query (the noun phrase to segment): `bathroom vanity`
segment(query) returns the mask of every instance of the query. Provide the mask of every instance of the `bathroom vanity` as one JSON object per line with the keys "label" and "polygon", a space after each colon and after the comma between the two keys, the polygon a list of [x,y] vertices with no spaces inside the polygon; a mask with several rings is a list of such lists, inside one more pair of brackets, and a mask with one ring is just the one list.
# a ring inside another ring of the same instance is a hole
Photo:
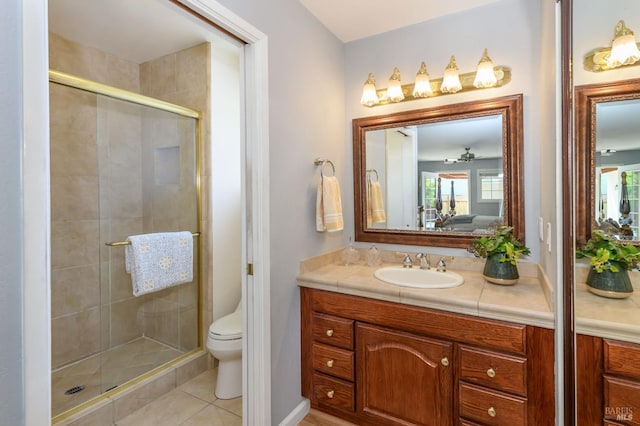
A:
{"label": "bathroom vanity", "polygon": [[588,268],[584,267],[576,267],[577,284],[575,293],[576,309],[575,329],[576,333],[576,374],[577,402],[576,418],[579,425],[640,425],[640,326],[640,287],[637,272],[630,273],[635,289],[634,295],[625,299],[608,299],[591,294],[584,283]]}
{"label": "bathroom vanity", "polygon": [[512,287],[495,286],[484,281],[474,267],[459,272],[465,277],[463,286],[450,289],[429,290],[401,287],[377,280],[374,275],[376,267],[329,265],[303,270],[298,278],[301,298],[302,394],[311,400],[312,407],[358,424],[373,425],[551,425],[555,423],[554,390],[554,345],[553,318],[538,279],[534,277],[523,277],[522,282]]}

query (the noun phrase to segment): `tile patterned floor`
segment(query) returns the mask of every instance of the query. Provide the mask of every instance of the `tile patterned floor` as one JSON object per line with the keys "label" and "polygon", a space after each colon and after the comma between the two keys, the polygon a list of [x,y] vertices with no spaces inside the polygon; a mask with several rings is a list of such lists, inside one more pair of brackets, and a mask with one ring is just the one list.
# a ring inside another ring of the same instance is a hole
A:
{"label": "tile patterned floor", "polygon": [[[119,385],[175,358],[183,353],[168,346],[144,337],[126,344],[52,372],[52,417],[86,401],[115,386]],[[80,392],[66,396],[65,391],[73,387],[82,385],[86,388]]]}
{"label": "tile patterned floor", "polygon": [[214,393],[217,368],[205,372],[117,422],[116,426],[242,426],[242,397],[229,400],[221,400],[216,398]]}

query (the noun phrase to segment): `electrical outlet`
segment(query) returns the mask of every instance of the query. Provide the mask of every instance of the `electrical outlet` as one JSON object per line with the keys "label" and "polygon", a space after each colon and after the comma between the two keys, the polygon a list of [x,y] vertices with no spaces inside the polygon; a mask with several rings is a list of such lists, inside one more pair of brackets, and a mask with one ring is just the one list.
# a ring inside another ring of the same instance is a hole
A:
{"label": "electrical outlet", "polygon": [[547,222],[547,244],[548,252],[550,252],[552,251],[551,232],[551,223],[549,222]]}

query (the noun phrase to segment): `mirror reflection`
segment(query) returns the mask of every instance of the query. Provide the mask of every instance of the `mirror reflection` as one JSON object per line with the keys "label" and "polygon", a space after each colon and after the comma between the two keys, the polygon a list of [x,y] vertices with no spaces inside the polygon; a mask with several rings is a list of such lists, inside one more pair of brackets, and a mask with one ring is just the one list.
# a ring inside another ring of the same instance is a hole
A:
{"label": "mirror reflection", "polygon": [[579,86],[575,87],[576,101],[576,149],[577,181],[585,184],[578,184],[576,244],[581,247],[590,238],[592,229],[601,229],[617,238],[631,241],[635,244],[640,244],[640,120],[640,79]]}
{"label": "mirror reflection", "polygon": [[511,225],[520,240],[524,240],[524,208],[522,162],[522,94],[449,105],[353,120],[354,152],[354,198],[355,236],[357,241],[428,245],[466,248],[479,234],[490,232],[501,224]]}
{"label": "mirror reflection", "polygon": [[503,192],[502,115],[484,116],[367,131],[365,136],[366,146],[367,214],[367,227],[379,229],[402,229],[483,233],[503,223]]}
{"label": "mirror reflection", "polygon": [[596,104],[595,177],[595,209],[598,226],[616,235],[621,239],[640,241],[639,229],[640,203],[640,123],[637,119],[640,115],[640,100],[633,99],[621,101],[604,102]]}

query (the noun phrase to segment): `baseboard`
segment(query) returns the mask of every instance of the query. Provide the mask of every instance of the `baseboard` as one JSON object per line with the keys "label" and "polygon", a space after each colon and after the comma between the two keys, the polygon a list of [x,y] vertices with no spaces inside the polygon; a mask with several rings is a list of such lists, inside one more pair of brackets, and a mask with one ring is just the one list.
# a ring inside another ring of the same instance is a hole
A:
{"label": "baseboard", "polygon": [[303,399],[278,426],[297,426],[304,418],[308,414],[310,410],[310,402],[307,398],[303,398]]}

